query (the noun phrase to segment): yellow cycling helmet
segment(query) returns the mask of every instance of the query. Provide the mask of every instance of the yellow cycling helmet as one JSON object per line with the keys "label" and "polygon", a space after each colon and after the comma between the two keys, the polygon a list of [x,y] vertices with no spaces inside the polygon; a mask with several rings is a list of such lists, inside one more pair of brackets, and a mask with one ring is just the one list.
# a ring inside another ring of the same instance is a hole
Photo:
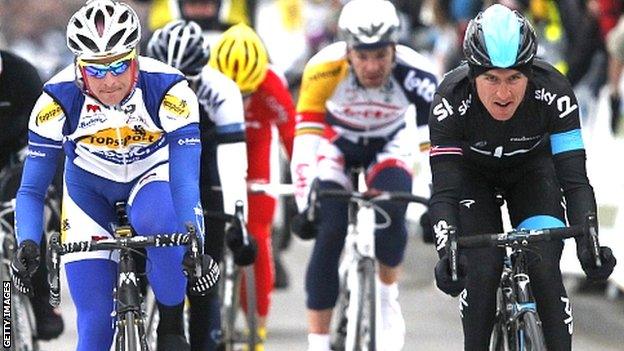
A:
{"label": "yellow cycling helmet", "polygon": [[242,23],[233,26],[223,33],[218,41],[212,46],[209,64],[236,82],[239,88],[243,94],[249,94],[255,92],[265,78],[268,67],[268,54],[261,40],[252,28]]}

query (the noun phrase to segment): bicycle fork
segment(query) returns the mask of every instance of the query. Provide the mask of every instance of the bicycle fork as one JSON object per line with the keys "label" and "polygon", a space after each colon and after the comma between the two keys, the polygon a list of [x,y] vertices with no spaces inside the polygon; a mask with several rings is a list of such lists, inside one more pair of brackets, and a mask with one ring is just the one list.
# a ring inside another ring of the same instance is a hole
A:
{"label": "bicycle fork", "polygon": [[148,350],[141,306],[142,297],[139,289],[134,260],[129,254],[124,251],[121,255],[119,263],[119,271],[117,287],[114,292],[114,301],[115,309],[111,316],[116,320],[117,330],[117,350],[139,350],[146,351]]}

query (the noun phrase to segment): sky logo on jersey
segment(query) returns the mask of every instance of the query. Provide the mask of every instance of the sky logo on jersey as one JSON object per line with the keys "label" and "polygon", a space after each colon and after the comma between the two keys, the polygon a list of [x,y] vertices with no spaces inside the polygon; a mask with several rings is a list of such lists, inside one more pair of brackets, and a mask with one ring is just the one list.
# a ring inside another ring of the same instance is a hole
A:
{"label": "sky logo on jersey", "polygon": [[173,113],[176,117],[187,118],[190,116],[190,108],[185,100],[179,98],[173,95],[166,94],[164,98],[162,103],[162,107],[169,112]]}
{"label": "sky logo on jersey", "polygon": [[134,145],[150,145],[162,139],[162,132],[153,132],[147,131],[143,128],[130,128],[126,126],[120,129],[112,128],[108,128],[97,132],[91,135],[84,136],[77,140],[77,142],[85,144],[92,145],[114,149],[121,147],[128,147]]}
{"label": "sky logo on jersey", "polygon": [[37,115],[35,123],[38,126],[53,120],[57,118],[63,114],[63,111],[60,105],[54,101],[52,101],[42,109]]}

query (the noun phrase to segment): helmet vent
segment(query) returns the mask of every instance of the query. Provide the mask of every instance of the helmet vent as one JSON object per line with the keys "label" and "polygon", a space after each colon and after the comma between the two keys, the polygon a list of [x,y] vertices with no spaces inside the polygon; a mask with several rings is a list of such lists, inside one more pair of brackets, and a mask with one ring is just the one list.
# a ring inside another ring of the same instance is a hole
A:
{"label": "helmet vent", "polygon": [[96,43],[89,38],[81,34],[77,34],[78,39],[88,48],[90,49],[88,50],[97,51],[98,49]]}
{"label": "helmet vent", "polygon": [[108,42],[106,48],[107,51],[112,49],[119,41],[123,35],[125,31],[125,29],[121,29],[123,30],[120,30],[113,35]]}
{"label": "helmet vent", "polygon": [[128,12],[125,12],[119,17],[118,22],[119,23],[123,23],[127,20],[129,15]]}
{"label": "helmet vent", "polygon": [[97,11],[95,14],[95,23],[98,34],[101,38],[103,36],[105,25],[105,19],[104,15],[101,11]]}

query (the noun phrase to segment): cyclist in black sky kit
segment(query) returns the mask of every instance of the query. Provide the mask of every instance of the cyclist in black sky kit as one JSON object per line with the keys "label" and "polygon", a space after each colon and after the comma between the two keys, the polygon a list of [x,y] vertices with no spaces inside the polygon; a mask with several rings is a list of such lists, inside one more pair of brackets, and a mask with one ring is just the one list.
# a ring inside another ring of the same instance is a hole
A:
{"label": "cyclist in black sky kit", "polygon": [[[430,205],[430,213],[440,259],[435,269],[436,283],[441,290],[453,296],[459,295],[466,350],[486,350],[494,321],[496,290],[501,277],[504,251],[498,248],[465,249],[459,260],[461,279],[455,283],[450,277],[446,249],[448,226],[455,226],[460,236],[503,231],[500,208],[495,195],[502,191],[513,227],[531,229],[566,226],[582,224],[587,213],[596,213],[596,201],[586,173],[586,155],[582,138],[577,100],[566,78],[549,64],[535,57],[537,46],[534,32],[529,22],[518,13],[500,5],[492,5],[470,22],[465,35],[463,47],[467,61],[446,75],[435,95],[429,119],[431,142],[430,159],[433,177],[433,192]],[[547,344],[548,350],[571,350],[572,311],[562,280],[559,265],[563,244],[561,239],[533,244],[528,255],[531,281]],[[602,268],[594,267],[588,241],[577,239],[577,256],[589,279],[604,280],[612,273],[616,260],[608,247],[601,247]]]}

